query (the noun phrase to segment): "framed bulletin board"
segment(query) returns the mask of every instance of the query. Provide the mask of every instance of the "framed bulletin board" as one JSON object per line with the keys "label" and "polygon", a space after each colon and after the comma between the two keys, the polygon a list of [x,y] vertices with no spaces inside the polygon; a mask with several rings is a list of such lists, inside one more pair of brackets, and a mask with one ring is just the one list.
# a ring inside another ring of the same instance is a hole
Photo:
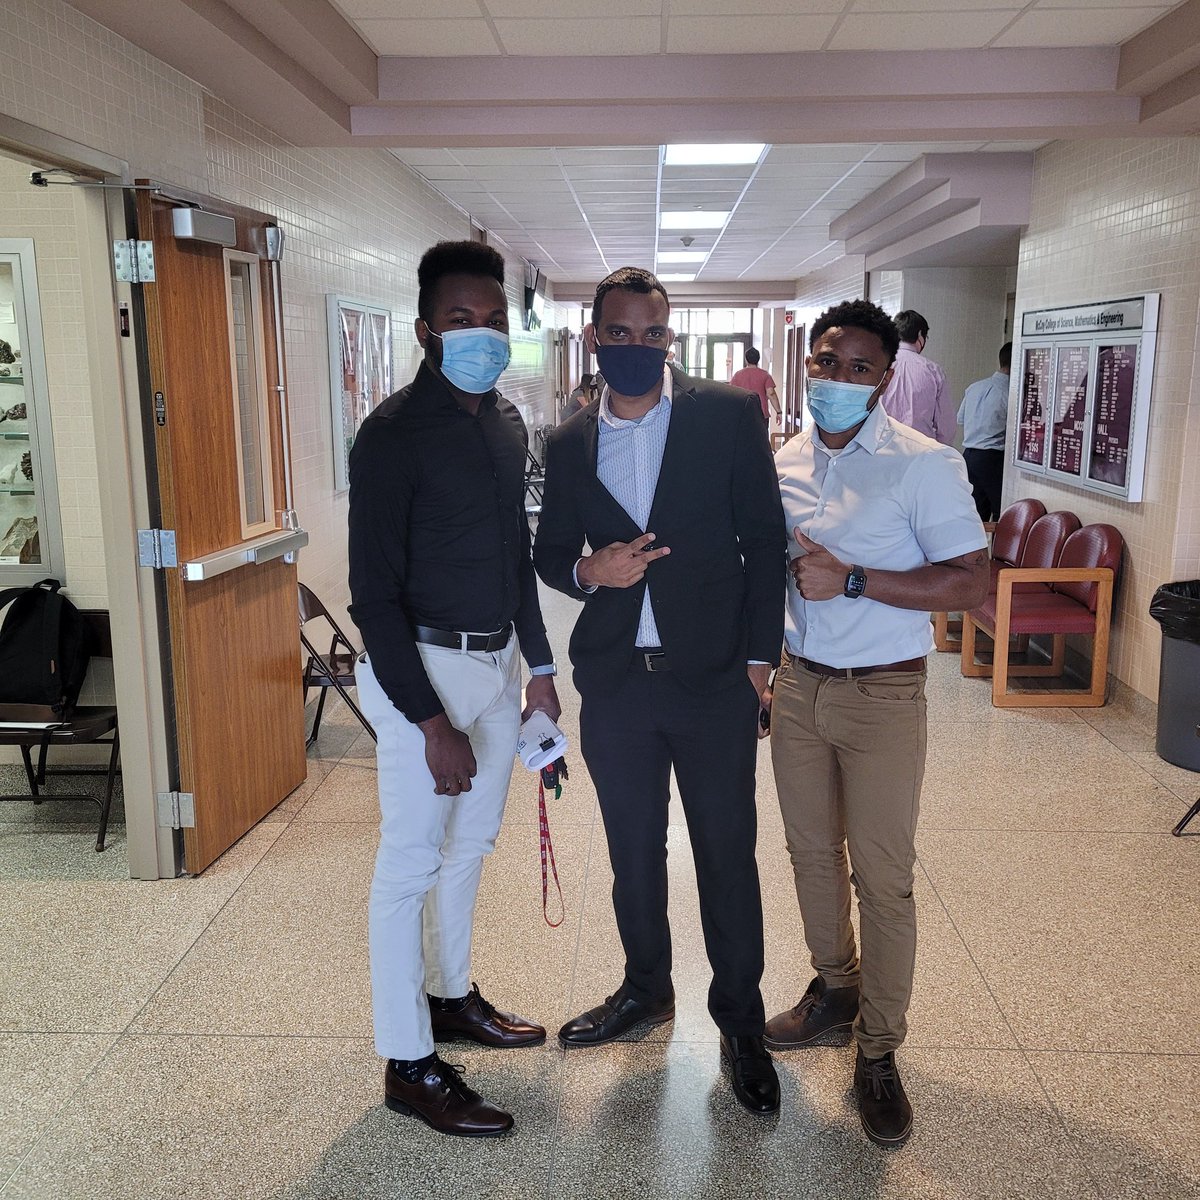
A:
{"label": "framed bulletin board", "polygon": [[348,459],[357,433],[368,414],[391,393],[393,372],[391,318],[389,310],[334,295],[327,295],[327,306],[331,409],[332,415],[335,491],[345,491],[349,486]]}
{"label": "framed bulletin board", "polygon": [[1013,462],[1019,469],[1134,502],[1141,500],[1149,426],[1154,356],[1158,325],[1159,293],[1120,300],[1023,313],[1019,354],[1020,386],[1013,441]]}

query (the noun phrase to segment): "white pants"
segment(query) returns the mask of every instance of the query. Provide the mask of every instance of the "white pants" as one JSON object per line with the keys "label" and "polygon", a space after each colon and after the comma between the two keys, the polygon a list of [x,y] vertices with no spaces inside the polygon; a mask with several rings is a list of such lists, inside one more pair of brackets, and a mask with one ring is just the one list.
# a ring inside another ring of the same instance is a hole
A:
{"label": "white pants", "polygon": [[425,735],[390,703],[365,658],[356,668],[360,705],[376,731],[381,833],[369,903],[369,943],[376,1052],[387,1058],[418,1059],[434,1051],[426,993],[451,998],[467,995],[470,988],[470,954],[474,909],[484,857],[492,851],[500,828],[513,765],[520,718],[521,676],[515,636],[504,650],[493,653],[468,653],[422,644],[418,647],[429,677],[453,725],[469,737],[478,768],[470,790],[455,797],[436,795],[425,757]]}

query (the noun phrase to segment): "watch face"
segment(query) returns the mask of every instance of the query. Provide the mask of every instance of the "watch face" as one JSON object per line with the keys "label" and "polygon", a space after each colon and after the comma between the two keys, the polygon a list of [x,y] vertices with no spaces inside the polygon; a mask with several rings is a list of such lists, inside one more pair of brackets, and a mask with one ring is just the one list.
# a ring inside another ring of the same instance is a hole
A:
{"label": "watch face", "polygon": [[860,568],[855,566],[848,576],[844,588],[844,593],[847,597],[856,598],[864,593],[867,582],[865,572]]}

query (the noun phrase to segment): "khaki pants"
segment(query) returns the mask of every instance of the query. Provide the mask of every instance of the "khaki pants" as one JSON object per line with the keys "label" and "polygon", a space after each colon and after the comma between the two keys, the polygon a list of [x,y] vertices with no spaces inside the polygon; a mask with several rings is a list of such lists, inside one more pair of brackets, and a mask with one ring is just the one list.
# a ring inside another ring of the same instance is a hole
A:
{"label": "khaki pants", "polygon": [[[823,677],[810,672],[785,653],[775,682],[771,728],[772,760],[806,939],[815,969],[829,987],[860,986],[860,1011],[853,1032],[866,1057],[877,1057],[897,1048],[905,1037],[915,958],[916,927],[913,891],[914,841],[926,750],[925,672],[883,672],[853,679]],[[850,920],[850,883],[858,897],[861,935],[861,965]]]}

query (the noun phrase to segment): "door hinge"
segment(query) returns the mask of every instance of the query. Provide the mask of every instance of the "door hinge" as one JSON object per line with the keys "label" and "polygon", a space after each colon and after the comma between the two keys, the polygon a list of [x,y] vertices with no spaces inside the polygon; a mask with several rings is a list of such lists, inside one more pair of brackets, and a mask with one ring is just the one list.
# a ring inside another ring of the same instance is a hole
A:
{"label": "door hinge", "polygon": [[159,569],[179,566],[176,546],[176,534],[174,530],[149,529],[139,529],[137,533],[139,558],[139,565]]}
{"label": "door hinge", "polygon": [[157,812],[157,822],[159,826],[177,829],[195,827],[195,817],[194,794],[185,792],[171,791],[156,794]]}
{"label": "door hinge", "polygon": [[113,242],[113,259],[117,281],[133,283],[155,282],[154,251],[152,242],[133,239],[128,240],[117,240]]}

